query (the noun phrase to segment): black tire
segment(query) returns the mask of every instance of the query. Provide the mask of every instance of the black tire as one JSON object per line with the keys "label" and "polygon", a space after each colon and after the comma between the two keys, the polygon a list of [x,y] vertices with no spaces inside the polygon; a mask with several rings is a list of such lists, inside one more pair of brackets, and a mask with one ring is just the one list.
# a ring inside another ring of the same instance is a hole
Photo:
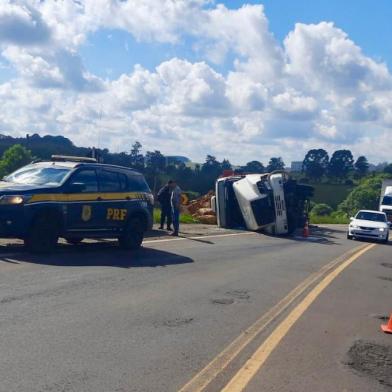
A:
{"label": "black tire", "polygon": [[79,237],[74,237],[70,238],[65,238],[65,239],[67,243],[72,245],[76,245],[80,244],[83,240],[83,238]]}
{"label": "black tire", "polygon": [[28,250],[34,253],[48,253],[54,250],[55,246],[56,247],[59,236],[59,232],[60,226],[59,221],[55,215],[51,213],[42,213],[35,217],[29,230],[28,234],[24,240],[25,245]]}
{"label": "black tire", "polygon": [[387,235],[386,239],[381,242],[385,243],[388,243],[389,241],[389,235]]}
{"label": "black tire", "polygon": [[138,217],[130,218],[126,225],[122,234],[118,239],[119,241],[120,248],[127,250],[136,250],[140,248],[143,241],[145,228],[144,222]]}
{"label": "black tire", "polygon": [[352,238],[353,240],[353,236],[348,233],[347,234],[347,239],[351,240]]}

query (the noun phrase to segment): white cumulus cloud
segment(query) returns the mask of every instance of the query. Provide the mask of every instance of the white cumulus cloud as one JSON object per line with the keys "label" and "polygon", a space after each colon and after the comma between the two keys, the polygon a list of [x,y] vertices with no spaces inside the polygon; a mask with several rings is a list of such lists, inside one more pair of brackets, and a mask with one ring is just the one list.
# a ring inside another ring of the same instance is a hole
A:
{"label": "white cumulus cloud", "polygon": [[[185,154],[199,161],[209,152],[239,163],[254,159],[266,160],[273,155],[283,156],[287,160],[301,158],[307,149],[317,147],[332,149],[347,148],[376,160],[388,159],[392,118],[392,77],[387,65],[366,56],[344,31],[329,22],[307,25],[298,23],[281,43],[272,34],[262,5],[247,5],[234,9],[206,0],[87,0],[51,1],[29,0],[22,1],[0,0],[0,62],[5,62],[17,75],[0,85],[0,132],[15,135],[31,132],[63,134],[84,145],[98,144],[118,150],[127,150],[134,140],[139,140],[149,149],[160,149],[167,154]],[[149,50],[149,43],[182,44],[186,38],[192,37],[192,48],[202,60],[194,61],[177,57],[165,59],[153,70],[138,65],[114,80],[103,80],[86,68],[79,53],[80,46],[88,40],[91,33],[107,28],[126,31]],[[218,71],[229,58],[232,63],[227,71]]]}

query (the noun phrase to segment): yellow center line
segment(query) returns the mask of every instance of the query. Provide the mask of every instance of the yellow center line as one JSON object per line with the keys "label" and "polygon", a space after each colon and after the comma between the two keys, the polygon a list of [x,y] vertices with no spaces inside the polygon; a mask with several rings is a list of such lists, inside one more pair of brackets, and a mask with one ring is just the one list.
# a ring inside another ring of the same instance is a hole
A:
{"label": "yellow center line", "polygon": [[373,248],[376,244],[371,244],[361,249],[333,270],[318,283],[294,309],[289,314],[277,327],[262,344],[222,390],[221,392],[238,392],[243,391],[251,380],[261,368],[270,355],[280,342],[287,334],[291,328],[330,283],[343,271],[362,255],[369,250]]}
{"label": "yellow center line", "polygon": [[328,263],[319,270],[308,277],[290,292],[280,301],[265,313],[248,328],[244,331],[219,354],[199,372],[186,384],[178,392],[201,392],[225,369],[246,346],[257,336],[275,319],[283,312],[303,293],[326,273],[338,264],[357,252],[366,247],[366,245],[362,245],[349,251]]}

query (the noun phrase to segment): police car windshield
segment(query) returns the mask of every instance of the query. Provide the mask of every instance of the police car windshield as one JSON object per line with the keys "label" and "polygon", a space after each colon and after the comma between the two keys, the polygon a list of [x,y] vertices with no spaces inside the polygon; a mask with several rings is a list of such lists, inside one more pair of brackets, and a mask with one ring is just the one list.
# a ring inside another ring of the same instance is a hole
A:
{"label": "police car windshield", "polygon": [[18,170],[3,179],[6,181],[19,184],[34,185],[56,186],[61,184],[67,175],[70,173],[71,169],[70,168],[54,166],[46,167],[31,165],[29,165]]}

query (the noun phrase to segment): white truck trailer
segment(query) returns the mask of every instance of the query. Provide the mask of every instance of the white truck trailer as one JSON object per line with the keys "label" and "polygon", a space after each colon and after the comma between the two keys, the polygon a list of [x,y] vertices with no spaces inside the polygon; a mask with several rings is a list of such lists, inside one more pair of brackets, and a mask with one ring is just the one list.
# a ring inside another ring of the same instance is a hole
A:
{"label": "white truck trailer", "polygon": [[271,234],[282,235],[291,233],[298,227],[303,227],[306,219],[306,210],[309,199],[313,194],[313,188],[309,186],[300,184],[290,178],[286,172],[279,171],[266,174],[258,174],[236,175],[220,178],[216,182],[216,195],[212,201],[212,207],[217,215],[218,226],[225,228],[238,228],[242,227],[252,231],[262,230]]}
{"label": "white truck trailer", "polygon": [[392,179],[387,179],[383,181],[382,186],[380,200],[379,211],[386,213],[388,221],[390,222],[390,225],[392,225]]}

